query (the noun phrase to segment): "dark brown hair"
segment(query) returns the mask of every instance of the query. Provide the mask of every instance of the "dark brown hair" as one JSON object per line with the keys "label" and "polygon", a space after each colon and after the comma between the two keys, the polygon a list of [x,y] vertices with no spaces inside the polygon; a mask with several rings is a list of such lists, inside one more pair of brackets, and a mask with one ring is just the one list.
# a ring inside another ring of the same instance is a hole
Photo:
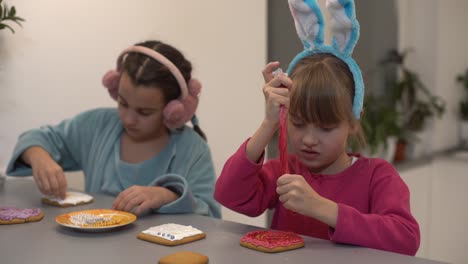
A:
{"label": "dark brown hair", "polygon": [[[120,66],[121,72],[126,72],[129,76],[132,82],[136,85],[141,85],[145,87],[158,87],[161,91],[164,97],[166,104],[172,100],[179,98],[181,94],[181,90],[177,81],[171,72],[166,66],[144,54],[134,52],[130,52],[125,58]],[[147,42],[137,43],[136,46],[143,46],[154,50],[161,54],[173,63],[179,70],[187,83],[191,80],[192,66],[191,64],[180,51],[168,44],[158,41],[145,41]],[[205,135],[198,125],[194,125],[194,129],[202,138],[206,140],[206,136]]]}
{"label": "dark brown hair", "polygon": [[289,114],[292,117],[321,126],[326,126],[336,124],[342,121],[347,121],[351,125],[357,127],[358,131],[349,139],[357,141],[360,148],[366,144],[359,122],[353,114],[354,83],[353,76],[347,65],[343,61],[331,54],[325,54],[319,53],[306,57],[298,62],[292,70],[290,78],[294,81],[291,90]]}

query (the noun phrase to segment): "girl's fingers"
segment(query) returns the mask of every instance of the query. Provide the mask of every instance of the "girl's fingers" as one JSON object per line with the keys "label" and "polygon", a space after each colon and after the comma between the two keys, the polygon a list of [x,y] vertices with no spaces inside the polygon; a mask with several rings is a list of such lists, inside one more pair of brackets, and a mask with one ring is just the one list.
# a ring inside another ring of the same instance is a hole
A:
{"label": "girl's fingers", "polygon": [[280,65],[281,64],[277,61],[275,62],[271,62],[267,64],[262,72],[262,74],[264,78],[265,82],[269,82],[270,80],[274,78],[273,73],[274,69],[278,68]]}
{"label": "girl's fingers", "polygon": [[66,195],[67,186],[67,182],[64,173],[62,172],[64,171],[60,172],[57,178],[58,185],[59,191],[58,189],[58,194],[61,199],[64,199]]}
{"label": "girl's fingers", "polygon": [[267,83],[268,86],[279,87],[283,87],[287,88],[291,87],[292,83],[292,80],[287,76],[283,74],[281,74],[271,79],[272,80]]}

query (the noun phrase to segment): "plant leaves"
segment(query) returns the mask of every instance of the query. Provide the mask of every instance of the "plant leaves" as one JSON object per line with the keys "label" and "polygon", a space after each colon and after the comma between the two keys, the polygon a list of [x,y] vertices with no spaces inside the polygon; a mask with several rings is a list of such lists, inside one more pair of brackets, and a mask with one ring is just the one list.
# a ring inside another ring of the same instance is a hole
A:
{"label": "plant leaves", "polygon": [[10,9],[9,14],[8,16],[14,18],[16,14],[16,10],[14,6]]}
{"label": "plant leaves", "polygon": [[15,33],[14,29],[10,26],[6,24],[2,23],[0,23],[0,29],[8,28],[12,33]]}

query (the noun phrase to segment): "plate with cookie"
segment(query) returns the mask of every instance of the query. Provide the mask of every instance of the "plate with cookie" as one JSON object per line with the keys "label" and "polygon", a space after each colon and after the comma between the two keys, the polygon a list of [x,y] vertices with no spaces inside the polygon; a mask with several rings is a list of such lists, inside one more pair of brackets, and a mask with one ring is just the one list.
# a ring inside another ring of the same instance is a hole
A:
{"label": "plate with cookie", "polygon": [[93,209],[91,210],[85,210],[72,212],[60,215],[56,217],[56,222],[61,225],[70,228],[76,229],[82,231],[93,232],[97,232],[106,231],[120,227],[130,224],[138,218],[134,214],[122,211],[107,209]]}

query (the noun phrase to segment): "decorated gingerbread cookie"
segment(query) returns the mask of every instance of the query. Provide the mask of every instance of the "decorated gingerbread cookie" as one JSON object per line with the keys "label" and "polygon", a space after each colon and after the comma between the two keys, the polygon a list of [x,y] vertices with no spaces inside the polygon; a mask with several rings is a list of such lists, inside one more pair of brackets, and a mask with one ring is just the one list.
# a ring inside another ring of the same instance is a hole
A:
{"label": "decorated gingerbread cookie", "polygon": [[177,252],[166,256],[161,258],[158,263],[159,264],[204,264],[208,263],[209,260],[207,256],[195,252],[185,251],[180,251],[182,252]]}
{"label": "decorated gingerbread cookie", "polygon": [[240,241],[240,245],[254,250],[271,253],[276,252],[280,252],[299,248],[304,246],[304,242],[302,238],[298,235],[292,232],[279,231],[271,230],[258,230],[247,233],[243,236]]}
{"label": "decorated gingerbread cookie", "polygon": [[65,199],[61,199],[50,197],[44,197],[42,198],[42,202],[47,204],[56,206],[61,207],[65,207],[76,206],[93,202],[93,197],[87,194],[79,192],[69,191],[65,193],[67,194]]}
{"label": "decorated gingerbread cookie", "polygon": [[0,224],[17,224],[29,222],[40,221],[44,216],[44,212],[39,208],[28,208],[6,207],[0,207]]}
{"label": "decorated gingerbread cookie", "polygon": [[145,230],[138,234],[137,238],[147,241],[168,246],[174,246],[184,244],[205,238],[206,234],[200,230],[191,226],[182,225],[171,223],[165,224],[159,226],[155,226]]}

